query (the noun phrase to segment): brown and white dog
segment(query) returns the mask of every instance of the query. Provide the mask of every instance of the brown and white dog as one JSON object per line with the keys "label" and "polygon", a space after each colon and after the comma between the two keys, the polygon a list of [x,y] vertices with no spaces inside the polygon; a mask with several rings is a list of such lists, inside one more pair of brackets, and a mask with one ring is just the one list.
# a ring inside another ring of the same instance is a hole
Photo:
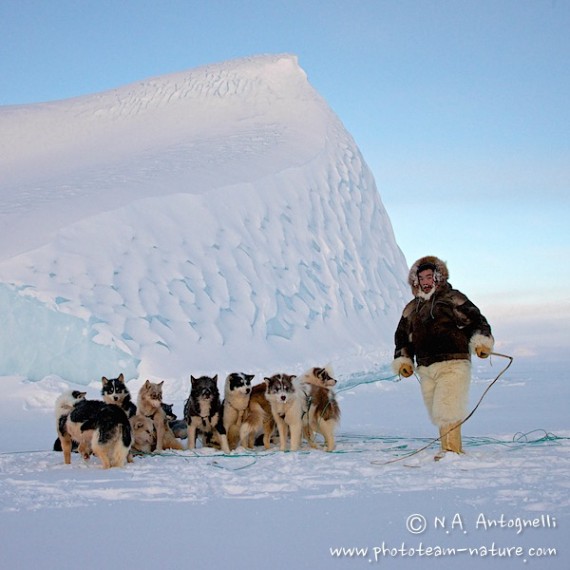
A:
{"label": "brown and white dog", "polygon": [[162,389],[164,381],[157,383],[153,383],[148,380],[139,389],[137,401],[137,409],[138,413],[152,420],[156,433],[156,451],[160,452],[166,449],[182,450],[183,446],[176,438],[169,425],[167,416],[162,404]]}
{"label": "brown and white dog", "polygon": [[240,429],[240,445],[249,449],[253,448],[257,435],[263,433],[263,444],[265,449],[269,449],[272,435],[275,429],[275,422],[272,415],[271,406],[266,397],[267,382],[263,382],[253,386],[250,396],[248,406],[245,411]]}
{"label": "brown and white dog", "polygon": [[296,451],[300,448],[302,436],[303,420],[303,407],[304,393],[295,382],[296,376],[280,373],[264,379],[267,383],[266,390],[266,397],[270,404],[273,417],[277,427],[280,441],[280,451],[286,451],[288,435],[290,434],[290,451]]}
{"label": "brown and white dog", "polygon": [[250,375],[243,373],[232,373],[227,376],[225,383],[223,406],[223,424],[227,437],[229,449],[232,450],[238,446],[240,439],[240,430],[245,413],[248,407],[252,389],[250,385],[255,375]]}
{"label": "brown and white dog", "polygon": [[340,409],[334,393],[334,387],[337,383],[330,366],[324,368],[314,367],[296,378],[295,383],[304,394],[303,405],[303,430],[310,447],[316,448],[314,437],[315,432],[320,433],[325,438],[326,451],[333,451],[335,447],[335,432],[340,419]]}

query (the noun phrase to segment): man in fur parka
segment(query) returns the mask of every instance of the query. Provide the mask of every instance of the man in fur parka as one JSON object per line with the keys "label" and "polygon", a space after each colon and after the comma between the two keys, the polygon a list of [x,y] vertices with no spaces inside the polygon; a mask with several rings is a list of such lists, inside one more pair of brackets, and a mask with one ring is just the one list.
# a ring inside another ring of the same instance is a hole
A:
{"label": "man in fur parka", "polygon": [[468,394],[471,377],[471,352],[485,359],[493,351],[494,343],[490,325],[475,305],[462,293],[454,289],[448,281],[449,274],[446,264],[436,256],[425,256],[416,261],[410,269],[408,279],[414,298],[404,309],[395,334],[395,352],[393,364],[394,371],[404,377],[412,376],[416,365],[421,382],[422,396],[432,422],[439,427],[441,442],[441,451],[435,458],[440,459],[447,451],[463,453],[461,437],[461,423],[467,414]]}

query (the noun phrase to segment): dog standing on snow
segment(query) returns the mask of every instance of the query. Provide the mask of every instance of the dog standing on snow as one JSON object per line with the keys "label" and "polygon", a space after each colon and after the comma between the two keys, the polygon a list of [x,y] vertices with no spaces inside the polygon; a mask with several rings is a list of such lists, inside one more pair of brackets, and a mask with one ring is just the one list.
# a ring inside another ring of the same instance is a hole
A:
{"label": "dog standing on snow", "polygon": [[[65,464],[71,464],[72,441],[78,442],[78,449],[85,460],[89,459],[91,453],[95,454],[101,461],[103,468],[122,467],[127,462],[132,441],[130,424],[124,411],[115,405],[109,405],[101,401],[83,399],[85,394],[81,392],[72,392],[64,395],[57,400],[56,411],[58,434],[64,455]],[[65,414],[70,404],[72,408]]]}
{"label": "dog standing on snow", "polygon": [[266,397],[270,404],[273,417],[277,427],[280,441],[280,450],[285,452],[287,444],[288,435],[290,432],[290,451],[296,451],[300,448],[302,436],[303,418],[303,406],[304,392],[296,385],[295,381],[296,375],[280,374],[276,374],[264,380],[267,382],[266,393]]}
{"label": "dog standing on snow", "polygon": [[333,390],[338,381],[333,378],[332,368],[328,367],[323,368],[313,367],[295,379],[295,383],[304,394],[303,405],[303,430],[310,447],[316,448],[314,437],[315,432],[320,433],[325,438],[326,451],[333,451],[335,447],[335,432],[340,419],[340,409]]}
{"label": "dog standing on snow", "polygon": [[227,437],[229,449],[231,450],[236,448],[240,439],[240,430],[245,412],[248,407],[252,390],[251,385],[254,375],[250,375],[243,373],[232,373],[227,376],[225,383],[223,406],[223,424]]}

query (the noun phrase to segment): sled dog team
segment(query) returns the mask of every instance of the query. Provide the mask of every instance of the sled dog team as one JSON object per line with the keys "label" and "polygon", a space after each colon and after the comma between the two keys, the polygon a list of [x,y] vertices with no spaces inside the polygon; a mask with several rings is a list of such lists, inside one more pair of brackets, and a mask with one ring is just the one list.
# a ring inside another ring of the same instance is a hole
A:
{"label": "sled dog team", "polygon": [[86,393],[77,390],[65,392],[57,399],[55,407],[57,436],[53,449],[63,451],[65,464],[71,464],[71,450],[76,448],[86,461],[93,453],[101,461],[103,468],[120,467],[132,460],[132,452],[149,453],[168,449],[183,450],[181,439],[187,439],[187,449],[194,449],[199,435],[203,446],[219,447],[226,454],[240,446],[251,450],[261,437],[264,448],[269,450],[273,436],[278,435],[279,449],[295,451],[301,447],[303,435],[312,448],[316,448],[315,433],[323,435],[326,451],[335,449],[335,431],[340,419],[340,409],[333,390],[337,382],[330,367],[314,367],[298,376],[281,373],[265,378],[263,382],[252,386],[253,375],[242,373],[232,373],[226,376],[223,401],[217,386],[218,376],[191,377],[191,392],[184,406],[184,420],[178,420],[172,411],[172,406],[164,403],[162,397],[163,382],[155,383],[148,380],[141,386],[135,406],[122,374],[114,379],[102,378],[102,400],[86,400]]}

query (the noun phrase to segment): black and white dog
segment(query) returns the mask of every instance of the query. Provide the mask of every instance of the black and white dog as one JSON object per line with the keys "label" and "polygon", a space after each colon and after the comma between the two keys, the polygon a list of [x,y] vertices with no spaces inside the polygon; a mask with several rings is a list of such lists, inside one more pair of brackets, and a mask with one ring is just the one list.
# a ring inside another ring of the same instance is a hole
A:
{"label": "black and white dog", "polygon": [[116,405],[123,409],[129,419],[137,413],[137,407],[132,401],[131,396],[124,379],[124,375],[121,373],[117,378],[109,379],[102,377],[102,388],[101,393],[104,401],[108,404]]}
{"label": "black and white dog", "polygon": [[[104,468],[117,467],[122,467],[128,459],[132,440],[130,423],[124,411],[118,406],[95,400],[85,400],[84,396],[79,398],[75,397],[73,391],[70,396],[65,397],[56,404],[57,429],[66,464],[71,464],[71,457],[72,441],[77,442],[79,451],[85,460],[89,459],[91,453],[95,454],[100,460]],[[67,406],[75,400],[64,421],[62,412],[67,401]]]}

